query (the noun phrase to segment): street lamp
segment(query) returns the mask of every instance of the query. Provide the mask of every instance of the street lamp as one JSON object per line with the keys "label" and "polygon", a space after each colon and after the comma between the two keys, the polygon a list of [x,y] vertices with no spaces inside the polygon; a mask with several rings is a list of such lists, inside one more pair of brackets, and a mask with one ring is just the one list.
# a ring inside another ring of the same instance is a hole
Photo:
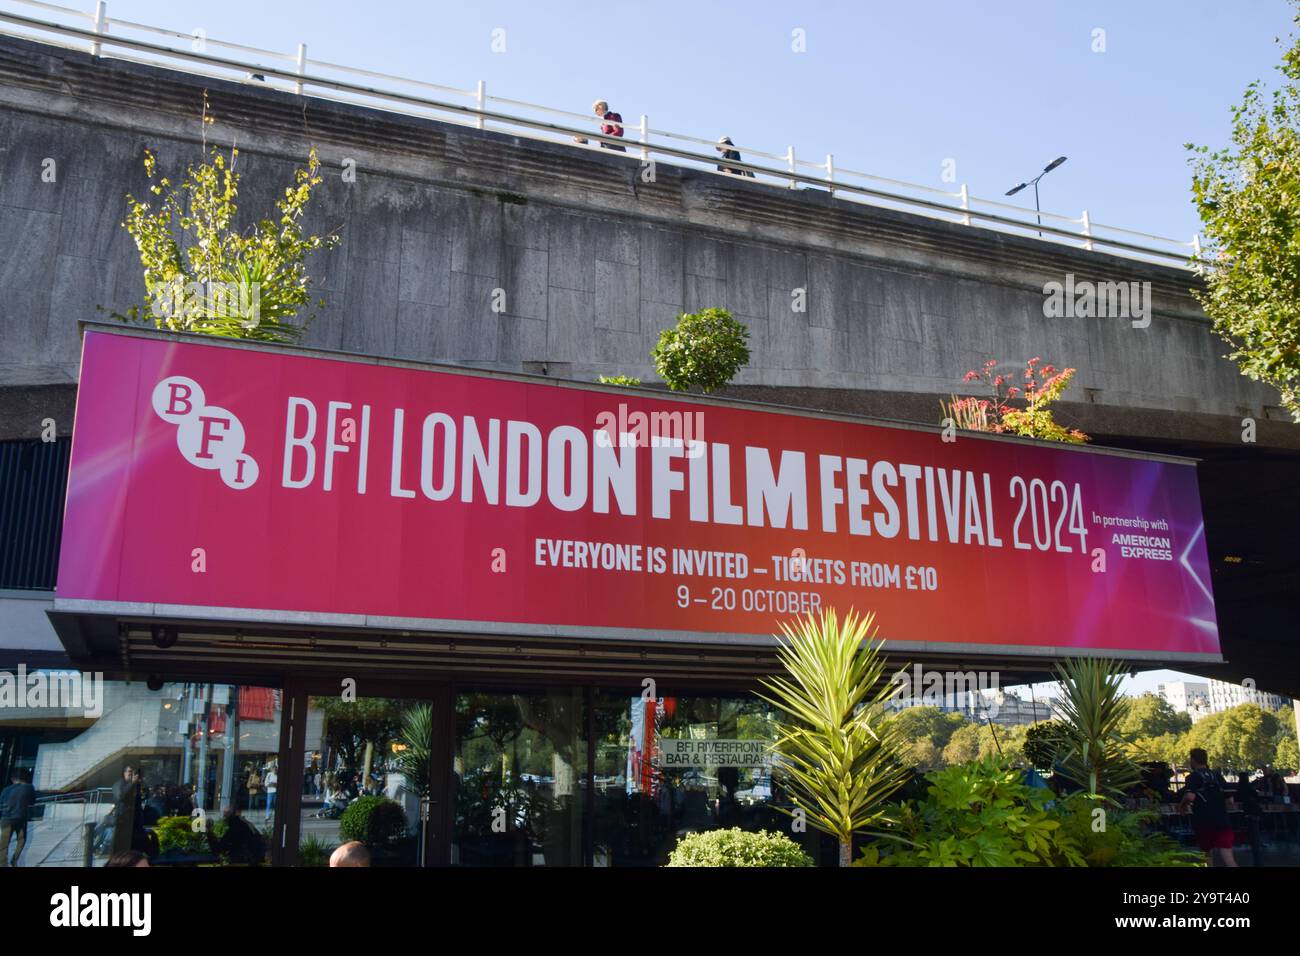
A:
{"label": "street lamp", "polygon": [[1068,157],[1062,156],[1049,163],[1038,176],[1026,182],[1022,182],[1006,192],[1005,196],[1012,196],[1032,184],[1034,188],[1037,220],[1040,228],[1039,234],[1041,238],[1041,212],[1039,202],[1039,196],[1038,183],[1041,178],[1065,162]]}

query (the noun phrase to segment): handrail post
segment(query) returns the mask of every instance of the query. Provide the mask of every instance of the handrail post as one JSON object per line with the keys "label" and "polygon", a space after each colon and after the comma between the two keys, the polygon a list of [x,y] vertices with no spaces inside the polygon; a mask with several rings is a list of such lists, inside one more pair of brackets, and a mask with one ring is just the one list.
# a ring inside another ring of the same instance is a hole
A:
{"label": "handrail post", "polygon": [[476,100],[476,108],[478,113],[476,120],[476,128],[481,130],[485,128],[485,122],[482,114],[486,105],[486,85],[484,80],[477,81]]}
{"label": "handrail post", "polygon": [[649,151],[646,145],[648,141],[648,118],[646,114],[641,114],[640,121],[640,141],[642,145],[641,152],[641,159],[643,162],[649,159]]}
{"label": "handrail post", "polygon": [[1081,221],[1083,226],[1082,233],[1085,238],[1084,245],[1084,249],[1088,251],[1093,251],[1093,244],[1091,238],[1091,225],[1088,211],[1085,209],[1082,213]]}
{"label": "handrail post", "polygon": [[970,206],[970,200],[967,183],[962,182],[960,190],[960,199],[961,207],[965,212],[960,221],[963,225],[970,226],[972,221],[969,214]]}
{"label": "handrail post", "polygon": [[[107,4],[106,0],[97,0],[94,27],[95,34],[105,34],[108,30],[108,19],[106,10]],[[91,55],[95,57],[100,57],[102,47],[100,41],[94,41],[91,45]]]}
{"label": "handrail post", "polygon": [[[305,75],[307,59],[306,54],[306,44],[301,42],[298,46],[297,61],[297,73],[300,78]],[[303,82],[299,79],[295,84],[295,93],[299,95],[303,94],[304,88]]]}
{"label": "handrail post", "polygon": [[833,196],[835,191],[834,186],[834,170],[833,155],[829,153],[826,156],[827,181],[831,184],[829,188],[829,192]]}
{"label": "handrail post", "polygon": [[[787,153],[787,160],[790,173],[796,174],[796,163],[795,146],[789,145]],[[791,178],[787,187],[793,189],[797,186],[795,179]]]}

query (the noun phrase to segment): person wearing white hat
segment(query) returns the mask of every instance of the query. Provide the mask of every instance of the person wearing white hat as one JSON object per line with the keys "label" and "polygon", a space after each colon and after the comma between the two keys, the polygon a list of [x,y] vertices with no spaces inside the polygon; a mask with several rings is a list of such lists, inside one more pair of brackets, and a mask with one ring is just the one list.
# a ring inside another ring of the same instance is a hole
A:
{"label": "person wearing white hat", "polygon": [[[715,147],[721,154],[721,159],[736,162],[743,162],[741,155],[735,147],[730,137],[725,135],[719,138],[718,143]],[[754,172],[720,164],[717,166],[718,172],[745,177],[754,178]]]}

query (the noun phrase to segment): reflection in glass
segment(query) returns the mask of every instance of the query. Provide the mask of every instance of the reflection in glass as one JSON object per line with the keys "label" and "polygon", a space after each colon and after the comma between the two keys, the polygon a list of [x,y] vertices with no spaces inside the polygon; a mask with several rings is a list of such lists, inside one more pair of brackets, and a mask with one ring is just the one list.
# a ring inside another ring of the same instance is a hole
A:
{"label": "reflection in glass", "polygon": [[582,689],[562,688],[535,694],[461,694],[456,697],[456,734],[453,756],[457,790],[452,862],[467,865],[581,865],[583,861],[582,815],[586,775],[585,716]]}
{"label": "reflection in glass", "polygon": [[789,830],[789,820],[773,809],[774,796],[768,747],[773,739],[774,711],[766,704],[753,698],[683,697],[646,698],[602,693],[596,697],[594,714],[596,745],[594,789],[593,860],[594,865],[662,865],[679,839],[687,833],[720,828]]}
{"label": "reflection in glass", "polygon": [[81,866],[89,856],[92,865],[103,865],[113,852],[135,849],[148,855],[151,865],[248,864],[263,862],[269,843],[268,795],[275,793],[281,698],[278,689],[221,684],[165,683],[154,691],[141,682],[102,681],[98,714],[53,701],[6,709],[0,715],[0,769],[8,778],[16,768],[31,780],[38,797],[30,812],[20,866]]}
{"label": "reflection in glass", "polygon": [[333,696],[309,698],[298,861],[305,866],[325,866],[335,847],[354,839],[367,845],[373,866],[412,866],[422,863],[425,829],[421,804],[429,795],[432,708],[428,701],[367,697],[351,700]]}

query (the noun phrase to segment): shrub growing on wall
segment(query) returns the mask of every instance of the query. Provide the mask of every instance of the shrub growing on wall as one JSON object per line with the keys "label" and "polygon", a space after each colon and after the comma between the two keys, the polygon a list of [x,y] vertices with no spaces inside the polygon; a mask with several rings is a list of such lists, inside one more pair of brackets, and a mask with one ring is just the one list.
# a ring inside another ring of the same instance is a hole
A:
{"label": "shrub growing on wall", "polygon": [[[263,218],[244,233],[234,229],[240,176],[235,170],[239,151],[231,147],[228,158],[214,145],[206,162],[189,166],[178,184],[159,174],[155,153],[145,149],[144,165],[157,206],[127,194],[128,213],[122,224],[136,243],[144,273],[146,301],[114,316],[125,321],[150,323],[160,329],[278,342],[295,340],[311,316],[296,324],[290,322],[311,299],[305,262],[308,252],[335,247],[339,236],[305,234],[301,220],[314,188],[321,182],[316,151],[310,150],[306,169],[298,168],[271,218]],[[204,101],[203,128],[213,123]]]}
{"label": "shrub growing on wall", "polygon": [[724,309],[710,308],[694,313],[683,313],[674,328],[663,330],[651,356],[659,374],[673,391],[684,391],[695,385],[707,394],[726,385],[751,359],[747,344],[749,329]]}
{"label": "shrub growing on wall", "polygon": [[[1085,443],[1089,437],[1079,430],[1067,428],[1056,422],[1050,407],[1063,393],[1076,371],[1073,367],[1060,370],[1049,364],[1040,365],[1041,359],[1036,357],[1028,360],[1023,375],[1023,388],[1011,384],[1012,376],[996,372],[998,361],[987,360],[981,369],[966,372],[963,381],[983,381],[990,391],[989,399],[970,396],[961,398],[953,397],[950,403],[940,402],[945,427],[950,424],[962,430],[981,431],[1070,443]],[[1023,402],[1022,408],[1013,402]]]}

